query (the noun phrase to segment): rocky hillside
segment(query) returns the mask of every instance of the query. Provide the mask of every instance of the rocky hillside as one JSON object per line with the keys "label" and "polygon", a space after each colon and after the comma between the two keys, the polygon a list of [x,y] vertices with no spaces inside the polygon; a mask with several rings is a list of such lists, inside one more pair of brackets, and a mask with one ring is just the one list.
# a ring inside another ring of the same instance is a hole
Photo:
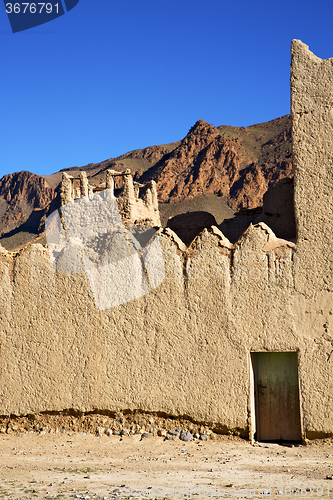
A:
{"label": "rocky hillside", "polygon": [[[184,139],[178,142],[136,150],[100,163],[66,169],[74,176],[81,170],[85,170],[90,178],[90,183],[97,185],[104,181],[106,169],[111,168],[120,171],[130,168],[136,180],[142,183],[154,179],[157,184],[162,220],[165,224],[167,217],[187,211],[206,210],[214,215],[218,223],[237,210],[254,208],[262,205],[263,195],[270,186],[274,186],[281,178],[292,176],[291,153],[291,121],[289,115],[268,122],[247,127],[213,126],[203,120],[196,122]],[[43,231],[43,222],[50,209],[57,206],[56,194],[61,178],[61,172],[45,177],[35,175],[28,172],[21,172],[4,176],[0,181],[0,231],[1,243],[7,246],[13,246],[13,242],[6,241],[22,231],[27,233],[26,240]],[[16,236],[14,246],[19,242]]]}
{"label": "rocky hillside", "polygon": [[140,182],[154,179],[157,183],[160,201],[166,203],[176,203],[200,195],[210,193],[227,199],[230,207],[236,210],[243,208],[253,208],[262,204],[262,198],[268,187],[277,183],[279,179],[292,175],[291,154],[291,148],[290,117],[284,117],[268,123],[247,128],[225,127],[216,128],[202,120],[198,121],[175,149],[163,157],[140,177]]}
{"label": "rocky hillside", "polygon": [[202,120],[197,121],[182,141],[164,146],[157,146],[131,152],[97,166],[101,168],[91,176],[91,182],[98,184],[105,176],[104,172],[108,167],[120,170],[131,167],[137,181],[144,183],[152,179],[156,181],[160,203],[175,204],[201,196],[211,194],[225,199],[229,207],[235,210],[246,208],[252,209],[262,204],[262,197],[269,187],[276,184],[281,178],[292,176],[291,151],[291,123],[290,116],[285,116],[266,123],[247,127],[215,127]]}
{"label": "rocky hillside", "polygon": [[229,195],[230,187],[238,177],[238,173],[240,168],[241,158],[237,150],[236,141],[223,137],[216,128],[200,119],[191,129],[187,135],[175,149],[161,158],[158,162],[144,173],[140,178],[140,182],[146,182],[152,179],[156,181],[160,201],[175,203],[200,195],[209,193],[224,197]]}
{"label": "rocky hillside", "polygon": [[0,180],[0,236],[15,229],[27,221],[34,211],[42,210],[49,205],[55,196],[54,188],[50,187],[44,178],[26,171],[23,171],[6,175]]}

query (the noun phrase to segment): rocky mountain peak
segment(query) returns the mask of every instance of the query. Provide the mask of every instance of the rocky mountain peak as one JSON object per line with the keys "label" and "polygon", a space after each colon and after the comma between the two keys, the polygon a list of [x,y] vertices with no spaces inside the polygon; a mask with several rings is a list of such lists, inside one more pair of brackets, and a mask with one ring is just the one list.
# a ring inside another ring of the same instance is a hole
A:
{"label": "rocky mountain peak", "polygon": [[[182,140],[173,143],[148,147],[126,153],[116,158],[112,158],[99,163],[67,169],[69,173],[86,170],[91,184],[97,186],[105,182],[106,170],[110,168],[120,171],[130,168],[135,180],[143,184],[152,180],[156,180],[159,203],[161,203],[161,214],[168,204],[165,212],[171,215],[183,213],[179,211],[187,207],[185,211],[206,211],[206,205],[200,200],[207,199],[212,214],[217,215],[216,221],[222,212],[230,217],[234,210],[253,209],[262,205],[263,195],[268,188],[277,184],[282,177],[292,177],[291,150],[291,122],[290,115],[247,127],[214,126],[201,119],[196,122]],[[48,212],[57,208],[58,202],[54,191],[61,180],[61,172],[48,176],[46,181],[43,177],[24,171],[4,176],[0,181],[0,236],[10,233],[9,238],[15,237],[12,231],[39,234],[43,229],[43,222]],[[121,188],[121,183],[115,187]]]}
{"label": "rocky mountain peak", "polygon": [[217,129],[212,125],[208,123],[201,119],[196,122],[185,137],[181,142],[180,146],[186,147],[190,151],[197,150],[201,150],[213,141],[216,137],[220,135]]}

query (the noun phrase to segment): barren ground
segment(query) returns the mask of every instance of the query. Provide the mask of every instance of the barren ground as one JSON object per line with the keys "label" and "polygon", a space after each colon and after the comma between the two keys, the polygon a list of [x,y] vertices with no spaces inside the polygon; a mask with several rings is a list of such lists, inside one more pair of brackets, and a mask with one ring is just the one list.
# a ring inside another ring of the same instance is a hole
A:
{"label": "barren ground", "polygon": [[[208,441],[182,442],[178,438],[174,441],[165,441],[160,436],[140,440],[140,436],[96,436],[88,434],[70,432],[54,434],[38,434],[34,432],[0,435],[0,498],[83,498],[92,500],[121,497],[168,499],[244,498],[280,497],[305,498],[333,497],[333,461],[333,444],[331,440],[313,441],[305,446],[283,446],[275,444],[257,444],[253,446],[248,442],[235,437],[219,436]],[[262,488],[269,490],[263,496]],[[303,486],[302,490],[296,489]]]}

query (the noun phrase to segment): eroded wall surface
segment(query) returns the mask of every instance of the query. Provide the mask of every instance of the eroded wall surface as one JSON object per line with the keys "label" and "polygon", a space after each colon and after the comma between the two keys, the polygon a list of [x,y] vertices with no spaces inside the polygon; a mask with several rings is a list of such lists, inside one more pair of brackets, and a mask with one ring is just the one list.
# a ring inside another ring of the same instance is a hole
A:
{"label": "eroded wall surface", "polygon": [[296,288],[309,296],[318,291],[333,291],[333,261],[332,252],[333,206],[332,200],[333,178],[333,59],[322,60],[314,55],[305,44],[298,40],[294,40],[292,44],[291,93],[292,128],[293,146],[293,163],[295,171],[295,208],[297,224],[297,243],[298,247],[296,263],[297,271]]}
{"label": "eroded wall surface", "polygon": [[[332,83],[332,60],[322,61],[312,55],[301,42],[293,42],[292,97],[298,239],[297,244],[277,239],[265,223],[251,226],[234,246],[215,228],[203,231],[187,250],[171,229],[162,230],[159,236],[164,258],[166,277],[159,286],[142,297],[106,310],[98,310],[86,275],[55,272],[46,249],[39,245],[32,245],[15,254],[0,250],[0,413],[21,415],[43,411],[60,411],[66,409],[89,411],[96,409],[157,411],[213,425],[222,431],[240,429],[246,434],[251,425],[250,398],[250,353],[260,351],[298,351],[302,427],[304,435],[311,437],[333,433],[333,352],[332,255],[329,244],[331,238],[332,172],[330,133],[331,89],[325,79]],[[316,80],[323,87],[319,93],[315,87]],[[307,97],[307,105],[301,103],[305,93]],[[321,127],[326,135],[320,136]],[[327,96],[326,102],[320,93]]]}
{"label": "eroded wall surface", "polygon": [[327,386],[333,360],[328,355],[333,349],[331,344],[325,340],[323,322],[328,321],[323,310],[331,304],[331,296],[321,294],[317,304],[307,302],[305,296],[295,291],[295,247],[276,238],[266,225],[250,226],[235,248],[227,248],[224,236],[216,229],[203,232],[188,250],[184,250],[170,230],[163,232],[160,237],[166,268],[166,277],[160,286],[141,298],[104,311],[97,310],[86,274],[66,274],[55,272],[46,249],[39,245],[33,245],[23,250],[15,258],[4,251],[1,260],[1,341],[0,414],[22,414],[69,409],[88,411],[96,409],[157,411],[180,416],[188,416],[195,421],[213,424],[222,431],[240,429],[246,433],[250,423],[249,352],[254,351],[299,350],[301,391],[304,427],[308,431],[332,432],[333,426],[333,406]]}
{"label": "eroded wall surface", "polygon": [[[65,274],[54,271],[46,249],[36,244],[21,251],[14,259],[5,252],[1,264],[2,298],[0,406],[2,414],[22,414],[69,408],[84,410],[101,409],[141,409],[177,415],[188,415],[195,420],[215,422],[230,428],[247,428],[247,411],[248,347],[261,329],[262,308],[267,309],[265,294],[267,287],[272,286],[286,295],[279,281],[270,283],[266,252],[260,252],[258,262],[257,247],[263,247],[268,238],[266,230],[259,227],[250,229],[235,253],[233,267],[230,262],[231,250],[221,245],[223,237],[205,230],[188,252],[182,252],[170,231],[160,236],[165,261],[166,277],[161,285],[144,297],[104,311],[98,311],[85,274]],[[293,249],[285,247],[287,265],[281,263],[282,273],[289,274]],[[275,313],[270,322],[279,323]]]}

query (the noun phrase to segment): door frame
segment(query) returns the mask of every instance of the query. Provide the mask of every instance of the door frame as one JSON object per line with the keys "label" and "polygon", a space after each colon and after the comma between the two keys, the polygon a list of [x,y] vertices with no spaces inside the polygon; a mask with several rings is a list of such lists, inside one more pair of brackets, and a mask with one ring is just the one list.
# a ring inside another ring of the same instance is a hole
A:
{"label": "door frame", "polygon": [[302,406],[301,389],[300,366],[300,353],[298,349],[296,350],[286,350],[272,351],[262,350],[250,351],[249,362],[249,384],[250,382],[249,401],[248,405],[249,411],[249,439],[253,445],[257,440],[257,435],[256,437],[257,427],[257,418],[256,409],[258,406],[258,398],[256,392],[256,373],[255,375],[256,354],[263,353],[287,353],[292,352],[297,353],[298,379],[298,384],[299,406],[300,416],[301,438],[303,445],[304,443],[304,436],[303,417]]}

